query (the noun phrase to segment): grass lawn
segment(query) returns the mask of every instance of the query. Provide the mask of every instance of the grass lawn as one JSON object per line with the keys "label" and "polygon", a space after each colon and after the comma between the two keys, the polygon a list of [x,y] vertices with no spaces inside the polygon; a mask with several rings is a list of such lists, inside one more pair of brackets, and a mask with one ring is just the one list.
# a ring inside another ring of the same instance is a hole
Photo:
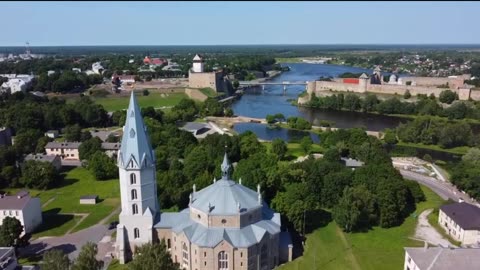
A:
{"label": "grass lawn", "polygon": [[311,269],[370,269],[374,270],[393,269],[402,269],[404,260],[404,247],[411,246],[423,246],[423,243],[407,238],[413,235],[417,221],[415,217],[424,210],[437,207],[444,203],[444,200],[427,188],[422,186],[422,189],[426,195],[427,201],[418,204],[415,214],[408,217],[402,225],[388,229],[376,227],[365,233],[343,233],[334,222],[330,222],[327,226],[317,229],[311,234],[307,236],[306,245],[303,256],[300,257],[278,268],[282,270]]}
{"label": "grass lawn", "polygon": [[112,261],[107,269],[108,270],[127,270],[128,268],[127,264],[121,265],[118,260],[115,259],[113,260]]}
{"label": "grass lawn", "polygon": [[[117,179],[102,181],[96,181],[92,174],[86,169],[79,167],[67,172],[65,177],[63,186],[45,191],[41,190],[30,190],[31,196],[38,196],[43,204],[50,201],[46,206],[42,207],[44,219],[44,223],[32,237],[63,235],[77,223],[81,217],[71,215],[74,213],[84,214],[83,213],[89,214],[74,230],[74,232],[91,226],[96,224],[104,218],[120,205],[119,192],[119,183]],[[81,196],[93,194],[98,195],[100,202],[95,205],[80,205],[79,200]],[[13,193],[18,190],[8,190]],[[59,213],[64,215],[56,215]]]}
{"label": "grass lawn", "polygon": [[[182,98],[187,98],[186,94],[177,92],[173,93],[164,93],[152,92],[147,96],[143,96],[141,92],[137,92],[136,94],[139,105],[142,108],[151,106],[155,108],[167,106],[174,106],[179,103]],[[98,98],[94,98],[95,102],[102,105],[107,111],[115,111],[125,109],[127,109],[129,101],[130,96],[118,96],[110,95],[110,96]]]}
{"label": "grass lawn", "polygon": [[419,148],[428,149],[432,150],[445,152],[458,155],[462,155],[466,153],[467,152],[469,148],[468,146],[464,146],[446,149],[439,147],[441,146],[435,145],[427,145],[419,143],[414,143],[398,142],[398,145],[402,146]]}
{"label": "grass lawn", "polygon": [[[288,157],[292,157],[297,158],[301,156],[305,156],[306,155],[302,149],[301,148],[300,143],[288,143],[287,146],[287,151],[286,156]],[[312,144],[311,148],[310,153],[321,153],[325,150],[320,145],[316,144]],[[263,145],[265,145],[268,151],[271,151],[272,146],[272,142],[262,142]]]}
{"label": "grass lawn", "polygon": [[216,97],[218,95],[216,91],[211,88],[207,87],[208,88],[201,88],[198,90],[208,97]]}
{"label": "grass lawn", "polygon": [[435,208],[433,212],[428,215],[428,220],[429,224],[437,230],[441,235],[447,239],[453,244],[457,246],[461,246],[461,242],[454,239],[449,235],[448,235],[438,222],[439,216],[438,208]]}

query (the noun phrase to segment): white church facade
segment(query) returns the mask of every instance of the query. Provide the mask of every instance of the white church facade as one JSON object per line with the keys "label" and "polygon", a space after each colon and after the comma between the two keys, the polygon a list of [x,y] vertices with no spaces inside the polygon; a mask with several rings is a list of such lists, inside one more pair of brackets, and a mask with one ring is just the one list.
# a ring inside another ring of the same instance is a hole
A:
{"label": "white church facade", "polygon": [[122,207],[117,228],[116,253],[121,264],[125,263],[131,259],[137,247],[149,242],[164,239],[173,261],[179,263],[182,269],[195,270],[217,269],[222,270],[263,270],[272,269],[281,263],[292,259],[292,245],[289,233],[281,231],[280,214],[275,212],[263,201],[260,186],[254,191],[230,179],[230,165],[226,154],[221,165],[222,177],[206,188],[197,191],[194,184],[190,198],[189,207],[179,212],[161,213],[157,197],[157,188],[155,178],[155,156],[148,137],[135,96],[132,94],[127,115],[121,147],[118,156],[118,163],[120,178],[121,202]]}

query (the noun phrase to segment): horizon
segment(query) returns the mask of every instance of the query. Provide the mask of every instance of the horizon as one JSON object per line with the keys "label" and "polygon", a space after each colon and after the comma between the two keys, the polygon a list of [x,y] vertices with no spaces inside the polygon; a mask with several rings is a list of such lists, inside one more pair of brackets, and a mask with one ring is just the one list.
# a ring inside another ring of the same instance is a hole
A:
{"label": "horizon", "polygon": [[480,2],[439,2],[432,6],[430,2],[282,2],[272,4],[271,2],[138,2],[44,2],[0,2],[0,8],[3,12],[0,23],[9,26],[4,28],[0,42],[0,46],[7,47],[24,46],[27,41],[33,47],[72,46],[182,46],[313,45],[480,45],[480,32],[476,27],[476,15],[480,10]]}

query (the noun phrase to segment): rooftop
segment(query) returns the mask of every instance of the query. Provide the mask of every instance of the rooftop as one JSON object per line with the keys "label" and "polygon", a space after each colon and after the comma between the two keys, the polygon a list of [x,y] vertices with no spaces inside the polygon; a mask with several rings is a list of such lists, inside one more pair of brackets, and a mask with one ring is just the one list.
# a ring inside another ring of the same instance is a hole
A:
{"label": "rooftop", "polygon": [[456,223],[465,230],[480,230],[480,208],[474,205],[468,203],[462,202],[458,202],[460,203],[455,203],[441,206],[440,209]]}
{"label": "rooftop", "polygon": [[26,161],[31,160],[42,161],[49,162],[53,162],[57,157],[57,155],[53,155],[37,154],[30,154],[25,157],[25,159]]}
{"label": "rooftop", "polygon": [[405,248],[405,250],[419,268],[419,269],[452,270],[450,269],[461,270],[467,270],[478,269],[480,264],[480,248],[450,248],[436,247],[428,248],[420,247],[418,248]]}
{"label": "rooftop", "polygon": [[48,142],[45,148],[55,148],[72,149],[78,149],[81,143],[79,142]]}
{"label": "rooftop", "polygon": [[15,195],[0,195],[0,209],[11,210],[22,210],[27,204],[30,200],[31,198],[28,193],[29,192],[23,191],[21,191]]}
{"label": "rooftop", "polygon": [[103,142],[101,145],[102,149],[107,150],[118,150],[120,147],[120,143],[115,143]]}

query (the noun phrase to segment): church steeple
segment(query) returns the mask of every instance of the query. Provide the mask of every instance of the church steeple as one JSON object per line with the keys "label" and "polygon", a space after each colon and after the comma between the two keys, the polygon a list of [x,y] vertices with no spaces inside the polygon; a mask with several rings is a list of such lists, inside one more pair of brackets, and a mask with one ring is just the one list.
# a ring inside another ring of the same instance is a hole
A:
{"label": "church steeple", "polygon": [[226,151],[224,157],[222,164],[221,165],[222,175],[222,179],[228,180],[227,179],[229,178],[229,174],[230,166],[227,155]]}
{"label": "church steeple", "polygon": [[126,169],[129,168],[142,168],[145,166],[151,166],[154,162],[154,154],[148,137],[146,133],[146,128],[144,124],[140,109],[137,102],[134,92],[132,91],[125,124],[123,134],[119,156],[119,166]]}

